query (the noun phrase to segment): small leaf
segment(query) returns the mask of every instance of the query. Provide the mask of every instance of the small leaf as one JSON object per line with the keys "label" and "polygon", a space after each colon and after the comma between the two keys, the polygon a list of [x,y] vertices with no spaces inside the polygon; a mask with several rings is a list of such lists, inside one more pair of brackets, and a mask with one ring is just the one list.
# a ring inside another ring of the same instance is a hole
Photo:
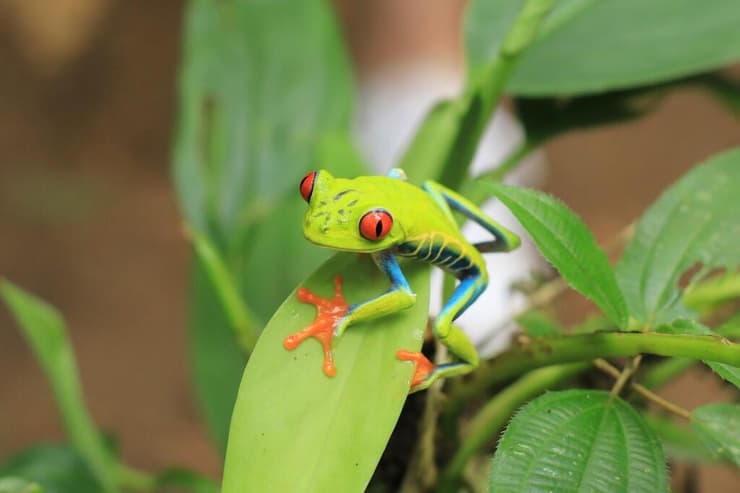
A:
{"label": "small leaf", "polygon": [[734,300],[740,299],[740,271],[735,271],[731,272],[727,272],[693,284],[687,287],[683,294],[683,303],[691,309],[699,311],[706,311],[711,310],[724,303]]}
{"label": "small leaf", "polygon": [[576,491],[637,491],[668,492],[667,470],[661,445],[653,432],[641,416],[628,404],[619,398],[612,399],[608,392],[580,390],[547,393],[527,404],[514,416],[501,439],[493,460],[490,477],[490,490],[497,493],[531,491],[571,492]]}
{"label": "small leaf", "polygon": [[717,462],[717,459],[701,441],[696,432],[687,426],[683,426],[666,417],[646,413],[643,417],[660,440],[667,456],[672,459],[697,463],[706,463]]}
{"label": "small leaf", "polygon": [[60,314],[53,307],[18,288],[8,281],[0,278],[0,295],[7,305],[40,364],[52,389],[65,425],[65,430],[69,440],[89,464],[104,491],[109,492],[117,491],[114,474],[112,458],[105,446],[85,405],[73,351],[67,336],[65,324]]}
{"label": "small leaf", "polygon": [[549,315],[540,310],[530,310],[516,317],[516,322],[525,332],[529,337],[541,337],[562,335],[563,331],[562,327]]}
{"label": "small leaf", "polygon": [[40,486],[36,483],[29,482],[23,479],[12,477],[0,477],[0,493],[44,493]]}
{"label": "small leaf", "polygon": [[702,406],[693,410],[691,417],[691,425],[716,456],[726,458],[740,468],[740,404],[717,403]]}
{"label": "small leaf", "polygon": [[[65,444],[45,444],[35,446],[23,451],[12,457],[4,464],[0,465],[0,476],[11,476],[34,482],[41,486],[43,493],[97,493],[101,491],[101,487],[92,472],[78,452],[70,446]],[[0,487],[0,492],[4,491]]]}
{"label": "small leaf", "polygon": [[737,220],[737,212],[740,208],[740,196],[737,192],[740,181],[740,149],[735,149],[715,156],[697,166],[664,192],[660,197],[641,217],[634,234],[616,268],[616,273],[632,317],[640,324],[652,326],[682,318],[690,318],[691,314],[681,303],[679,277],[697,262],[701,263],[701,272],[694,277],[699,278],[714,268],[733,270],[740,264],[740,224]]}
{"label": "small leaf", "polygon": [[592,234],[577,215],[556,199],[544,193],[528,189],[511,187],[497,183],[485,183],[491,192],[506,205],[531,236],[543,255],[560,273],[572,287],[597,304],[615,325],[623,329],[627,323],[627,313],[624,300],[615,280],[614,274],[605,253],[597,244]]}
{"label": "small leaf", "polygon": [[[244,491],[338,492],[363,491],[376,467],[408,393],[412,369],[412,364],[396,360],[397,349],[419,350],[428,316],[429,270],[425,265],[410,264],[403,268],[417,297],[415,306],[399,313],[351,326],[335,345],[336,376],[329,378],[322,373],[323,352],[320,344],[311,338],[291,352],[282,347],[284,338],[308,325],[315,317],[315,307],[300,303],[292,293],[278,310],[263,332],[245,370],[232,418],[222,488],[223,493],[240,493]],[[368,258],[359,258],[353,254],[337,254],[303,284],[323,297],[331,292],[334,277],[339,274],[344,278],[344,293],[349,304],[364,301],[388,290],[389,281]]]}
{"label": "small leaf", "polygon": [[[709,328],[694,320],[685,320],[681,319],[675,321],[669,325],[662,325],[656,328],[657,332],[680,334],[705,335],[719,337],[719,336]],[[712,361],[703,361],[716,373],[725,380],[740,388],[740,367]]]}
{"label": "small leaf", "polygon": [[194,493],[218,493],[218,486],[210,479],[194,471],[182,469],[168,469],[158,474],[156,478],[156,492],[163,492],[169,491],[178,492],[186,491]]}

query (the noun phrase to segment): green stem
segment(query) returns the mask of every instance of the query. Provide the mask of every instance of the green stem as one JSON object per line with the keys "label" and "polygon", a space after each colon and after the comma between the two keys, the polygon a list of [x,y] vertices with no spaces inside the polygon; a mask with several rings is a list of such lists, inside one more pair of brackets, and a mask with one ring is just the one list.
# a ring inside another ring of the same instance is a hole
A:
{"label": "green stem", "polygon": [[521,55],[535,40],[544,20],[554,4],[554,0],[527,0],[503,41],[501,49],[496,58],[481,71],[471,82],[464,96],[465,110],[449,153],[447,154],[440,178],[441,182],[455,189],[459,187],[467,177],[468,171],[480,139],[502,95],[513,70]]}
{"label": "green stem", "polygon": [[215,248],[205,236],[186,227],[186,234],[191,238],[196,255],[204,267],[209,278],[215,287],[219,298],[240,345],[247,354],[251,353],[257,341],[258,333],[256,318],[245,304],[225,263]]}
{"label": "green stem", "polygon": [[715,361],[740,367],[740,345],[731,343],[722,338],[709,336],[678,335],[654,333],[610,332],[534,339],[528,342],[514,346],[476,371],[473,378],[467,385],[456,388],[450,395],[445,413],[449,416],[456,416],[470,398],[483,394],[489,387],[533,369],[545,366],[582,361],[590,361],[597,358],[630,357],[643,353],[665,356],[681,356],[701,360]]}
{"label": "green stem", "polygon": [[472,420],[459,448],[441,476],[437,491],[443,493],[458,491],[457,487],[466,465],[471,457],[487,443],[499,431],[503,428],[507,421],[521,405],[544,391],[568,379],[589,368],[590,363],[574,363],[574,364],[554,366],[537,370],[522,377],[499,393],[484,406]]}

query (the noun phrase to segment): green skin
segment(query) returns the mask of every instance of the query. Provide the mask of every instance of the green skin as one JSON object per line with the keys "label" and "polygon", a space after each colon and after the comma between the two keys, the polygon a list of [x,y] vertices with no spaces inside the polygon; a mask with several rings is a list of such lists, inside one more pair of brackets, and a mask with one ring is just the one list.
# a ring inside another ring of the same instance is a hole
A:
{"label": "green skin", "polygon": [[[326,169],[317,172],[303,224],[304,236],[314,244],[336,250],[371,254],[378,267],[387,274],[392,283],[389,290],[370,300],[352,305],[347,313],[334,327],[335,337],[341,336],[348,326],[355,322],[393,314],[414,304],[416,297],[410,288],[396,260],[397,256],[415,258],[439,267],[460,280],[455,291],[434,321],[432,328],[435,335],[456,358],[454,362],[437,366],[412,392],[428,388],[436,379],[464,374],[473,370],[479,363],[478,353],[464,332],[451,323],[469,307],[487,286],[488,279],[482,252],[507,252],[519,247],[519,237],[485,215],[475,204],[437,183],[428,180],[421,188],[408,183],[402,170],[394,169],[386,176],[364,176],[351,179],[334,178]],[[359,222],[367,212],[379,209],[386,211],[393,219],[391,229],[379,240],[367,240],[360,232]],[[493,234],[494,241],[473,245],[464,238],[453,216],[453,210],[475,221]]]}

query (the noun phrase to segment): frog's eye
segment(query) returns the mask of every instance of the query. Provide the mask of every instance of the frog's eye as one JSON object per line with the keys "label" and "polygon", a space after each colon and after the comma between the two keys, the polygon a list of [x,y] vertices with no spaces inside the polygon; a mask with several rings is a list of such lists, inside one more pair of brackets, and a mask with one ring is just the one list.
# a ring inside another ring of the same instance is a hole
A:
{"label": "frog's eye", "polygon": [[318,173],[317,171],[313,171],[309,173],[301,180],[299,188],[302,196],[306,202],[309,202],[312,194],[316,177]]}
{"label": "frog's eye", "polygon": [[375,241],[384,238],[391,230],[393,223],[392,216],[387,211],[380,209],[376,209],[365,213],[360,220],[359,225],[360,232],[363,237],[369,240]]}

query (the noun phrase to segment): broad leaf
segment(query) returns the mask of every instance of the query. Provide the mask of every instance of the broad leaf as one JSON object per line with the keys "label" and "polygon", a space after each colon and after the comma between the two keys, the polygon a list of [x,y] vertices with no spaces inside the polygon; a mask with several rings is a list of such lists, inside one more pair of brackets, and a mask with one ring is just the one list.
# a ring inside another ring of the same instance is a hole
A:
{"label": "broad leaf", "polygon": [[700,437],[710,448],[715,455],[729,460],[740,468],[740,405],[724,403],[706,405],[693,410],[691,417],[691,424]]}
{"label": "broad leaf", "polygon": [[[284,337],[300,330],[314,319],[315,307],[300,303],[293,293],[278,310],[263,332],[245,370],[231,424],[222,489],[224,493],[251,491],[362,491],[368,483],[398,417],[409,388],[412,364],[395,359],[397,349],[419,350],[426,327],[429,283],[427,266],[417,265],[403,266],[409,281],[417,296],[416,304],[410,309],[372,321],[351,326],[335,346],[336,375],[331,379],[322,373],[323,352],[320,344],[313,339],[305,340],[296,350],[288,351],[283,346]],[[369,259],[350,254],[341,254],[332,258],[305,282],[305,286],[323,296],[331,296],[334,276],[341,275],[344,279],[344,292],[349,304],[365,301],[388,289],[389,281]]]}
{"label": "broad leaf", "polygon": [[[254,313],[252,325],[266,321],[294,285],[326,255],[301,240],[300,213],[292,197],[285,208],[285,196],[296,194],[297,183],[315,159],[338,147],[348,125],[351,95],[349,69],[336,23],[327,2],[247,1],[218,2],[211,0],[192,0],[189,5],[186,16],[180,84],[179,119],[174,154],[173,175],[186,220],[213,244],[237,286],[247,312]],[[224,449],[228,423],[245,360],[234,332],[233,318],[226,317],[220,298],[208,278],[196,270],[190,301],[192,313],[191,338],[196,391],[212,437]]]}
{"label": "broad leaf", "polygon": [[671,459],[675,459],[686,462],[703,463],[717,462],[717,457],[715,457],[699,438],[696,432],[687,426],[680,424],[666,416],[661,416],[650,414],[644,414],[643,416],[650,427],[656,434],[660,441],[667,456]]}
{"label": "broad leaf", "polygon": [[668,492],[667,470],[661,445],[653,432],[641,416],[628,404],[619,398],[611,399],[609,393],[600,391],[569,390],[548,393],[534,400],[521,409],[511,421],[501,439],[493,460],[490,477],[490,490],[499,493],[529,491],[571,492],[578,491],[637,491]]}
{"label": "broad leaf", "polygon": [[58,311],[51,306],[18,288],[8,281],[0,279],[0,295],[6,304],[32,349],[49,382],[65,426],[65,430],[70,442],[88,463],[103,491],[110,492],[117,491],[115,481],[112,457],[105,448],[103,442],[85,405],[73,351],[69,340],[64,322]]}
{"label": "broad leaf", "polygon": [[[19,478],[36,483],[42,487],[43,493],[97,493],[101,492],[101,486],[84,460],[76,450],[65,444],[45,444],[35,446],[17,454],[9,459],[5,464],[0,465],[0,477],[7,476]],[[35,492],[31,488],[28,493]]]}
{"label": "broad leaf", "polygon": [[597,244],[592,234],[577,215],[555,198],[544,193],[528,189],[517,188],[495,183],[486,183],[491,193],[504,203],[530,235],[544,256],[559,272],[572,287],[593,301],[600,307],[613,323],[622,328],[627,324],[627,313],[625,303],[617,284],[612,269],[604,252]]}
{"label": "broad leaf", "polygon": [[634,234],[617,266],[616,273],[632,317],[641,325],[653,326],[680,318],[690,318],[691,314],[681,303],[679,284],[680,276],[697,262],[701,264],[701,271],[694,277],[700,279],[703,274],[714,268],[721,267],[733,270],[740,264],[740,223],[737,219],[737,212],[740,208],[740,196],[737,192],[740,181],[740,148],[714,156],[695,168],[664,192],[661,196],[641,217]]}
{"label": "broad leaf", "polygon": [[287,0],[269,0],[218,2],[207,0],[192,0],[186,15],[184,48],[180,82],[180,115],[175,150],[174,177],[186,217],[199,231],[218,233],[234,241],[236,231],[242,230],[272,202],[284,195],[303,174],[315,155],[317,142],[325,132],[345,128],[349,113],[349,71],[334,18],[325,1],[294,3]]}
{"label": "broad leaf", "polygon": [[[703,2],[692,0],[566,0],[560,2],[545,23],[542,34],[522,58],[508,86],[511,92],[522,95],[565,95],[599,92],[656,83],[687,76],[730,64],[740,59],[740,11],[735,0],[710,0]],[[508,25],[525,0],[475,0],[469,9],[466,20],[466,35],[470,64],[474,68],[492,59],[498,51]]]}
{"label": "broad leaf", "polygon": [[[679,334],[706,335],[714,336],[718,335],[709,328],[694,320],[682,320],[675,320],[672,324],[659,326],[656,330],[660,332]],[[740,388],[740,367],[712,361],[703,361],[721,377],[725,380]]]}

